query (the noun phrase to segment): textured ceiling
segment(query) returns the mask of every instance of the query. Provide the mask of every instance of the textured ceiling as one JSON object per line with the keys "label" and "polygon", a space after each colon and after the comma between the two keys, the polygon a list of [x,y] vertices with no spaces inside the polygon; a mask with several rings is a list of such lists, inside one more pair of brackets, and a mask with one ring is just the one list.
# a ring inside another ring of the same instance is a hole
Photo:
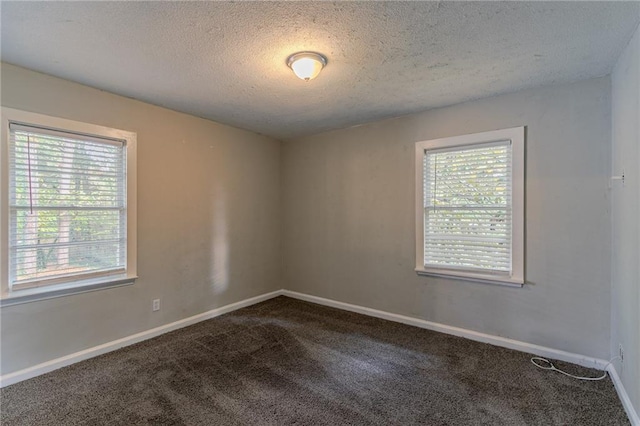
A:
{"label": "textured ceiling", "polygon": [[[357,124],[530,87],[606,75],[638,23],[640,2],[197,2],[1,2],[1,57],[4,61],[166,107],[284,139]],[[329,64],[318,78],[308,83],[298,80],[284,63],[288,55],[299,50],[315,50],[326,54]]]}

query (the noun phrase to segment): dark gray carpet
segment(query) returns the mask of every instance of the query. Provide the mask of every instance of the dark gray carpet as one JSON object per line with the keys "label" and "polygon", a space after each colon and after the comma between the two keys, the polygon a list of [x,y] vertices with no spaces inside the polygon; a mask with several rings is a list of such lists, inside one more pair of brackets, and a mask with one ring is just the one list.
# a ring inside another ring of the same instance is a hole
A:
{"label": "dark gray carpet", "polygon": [[[5,388],[0,393],[2,425],[431,425],[629,425],[611,381],[585,382],[537,369],[529,362],[530,355],[464,339],[286,298],[280,297]],[[597,375],[596,371],[558,362],[558,366],[576,374]]]}

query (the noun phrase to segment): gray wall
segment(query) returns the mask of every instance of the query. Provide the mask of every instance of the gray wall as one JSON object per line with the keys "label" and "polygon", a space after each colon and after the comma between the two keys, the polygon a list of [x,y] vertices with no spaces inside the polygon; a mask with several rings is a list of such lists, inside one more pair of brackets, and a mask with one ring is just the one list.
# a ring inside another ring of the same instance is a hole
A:
{"label": "gray wall", "polygon": [[[609,282],[611,277],[609,195],[611,119],[609,78],[602,78],[566,85],[529,90],[296,140],[284,144],[262,136],[89,88],[78,84],[2,64],[2,105],[138,132],[138,279],[136,285],[9,307],[1,309],[2,375],[7,373],[269,291],[284,288],[606,359],[610,356],[611,302]],[[527,205],[526,286],[521,289],[417,276],[414,272],[414,141],[509,127],[527,125]],[[151,313],[151,299],[162,298],[162,311]],[[619,293],[619,303],[631,297]],[[279,250],[283,235],[284,258]]]}
{"label": "gray wall", "polygon": [[[610,358],[610,230],[608,178],[610,171],[610,79],[600,78],[572,84],[528,90],[291,141],[284,145],[283,158],[285,287],[292,290],[496,335],[595,357]],[[424,140],[510,127],[527,125],[526,196],[526,278],[528,283],[523,289],[417,276],[414,271],[414,142]]]}
{"label": "gray wall", "polygon": [[[138,279],[135,285],[3,308],[1,312],[1,373],[6,374],[29,366],[200,313],[233,302],[281,288],[280,213],[280,142],[248,132],[143,103],[2,63],[1,74],[2,105],[24,110],[138,132]],[[152,314],[151,305],[153,298],[161,298],[162,309]]]}
{"label": "gray wall", "polygon": [[615,181],[612,186],[612,322],[611,354],[617,355],[620,343],[624,349],[624,363],[616,361],[614,365],[638,413],[640,413],[640,241],[640,179],[639,174],[640,168],[640,30],[636,30],[635,35],[619,59],[612,75],[612,138],[613,142],[612,159],[612,172],[618,176],[624,169],[625,185]]}

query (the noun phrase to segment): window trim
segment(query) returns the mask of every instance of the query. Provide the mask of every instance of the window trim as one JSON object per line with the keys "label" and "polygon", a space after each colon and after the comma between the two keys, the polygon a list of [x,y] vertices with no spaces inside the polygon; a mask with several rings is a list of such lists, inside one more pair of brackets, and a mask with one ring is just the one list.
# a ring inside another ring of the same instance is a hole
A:
{"label": "window trim", "polygon": [[[0,198],[0,277],[0,306],[5,306],[90,291],[133,283],[137,277],[137,173],[136,168],[137,134],[132,132],[10,108],[2,106],[1,113],[0,138],[0,187],[2,194]],[[14,123],[104,138],[124,140],[126,149],[127,205],[127,251],[126,268],[125,272],[100,276],[72,278],[41,286],[10,289],[8,262],[9,232],[9,137],[10,133],[9,126]]]}
{"label": "window trim", "polygon": [[[416,263],[415,271],[420,275],[425,275],[520,287],[524,284],[524,258],[525,204],[525,126],[504,129],[423,141],[415,143],[415,189],[416,239],[415,243]],[[423,166],[425,150],[459,147],[495,142],[505,140],[511,140],[512,146],[512,232],[511,240],[512,244],[512,270],[510,275],[501,275],[488,273],[465,271],[453,269],[428,267],[424,266],[424,209]]]}

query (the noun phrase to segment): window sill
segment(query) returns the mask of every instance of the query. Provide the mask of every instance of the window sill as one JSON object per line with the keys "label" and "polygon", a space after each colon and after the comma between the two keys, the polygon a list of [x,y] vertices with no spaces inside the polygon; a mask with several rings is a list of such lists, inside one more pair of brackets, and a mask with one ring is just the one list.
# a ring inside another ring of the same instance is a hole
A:
{"label": "window sill", "polygon": [[509,277],[504,277],[486,275],[460,271],[452,271],[436,269],[421,268],[416,268],[415,271],[420,276],[431,276],[459,280],[477,282],[487,284],[521,288],[523,285],[523,280],[513,279]]}
{"label": "window sill", "polygon": [[103,277],[61,284],[3,292],[0,302],[0,307],[4,307],[44,300],[88,292],[129,285],[133,284],[138,276],[115,275]]}

